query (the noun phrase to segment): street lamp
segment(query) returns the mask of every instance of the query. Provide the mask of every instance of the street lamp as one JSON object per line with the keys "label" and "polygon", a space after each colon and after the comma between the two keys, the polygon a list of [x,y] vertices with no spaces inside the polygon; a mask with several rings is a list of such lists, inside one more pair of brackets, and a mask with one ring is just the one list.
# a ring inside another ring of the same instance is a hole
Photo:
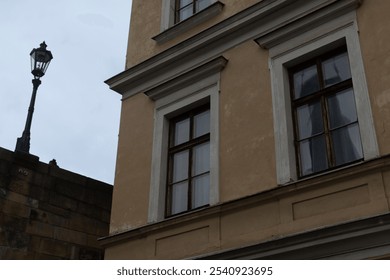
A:
{"label": "street lamp", "polygon": [[40,79],[45,73],[53,57],[50,51],[45,49],[47,46],[45,42],[42,42],[39,48],[35,48],[30,52],[31,60],[31,72],[35,78],[32,81],[33,85],[33,89],[25,127],[23,132],[22,137],[18,138],[17,141],[15,151],[18,152],[29,153],[30,145],[30,132],[35,102],[37,90],[41,83]]}

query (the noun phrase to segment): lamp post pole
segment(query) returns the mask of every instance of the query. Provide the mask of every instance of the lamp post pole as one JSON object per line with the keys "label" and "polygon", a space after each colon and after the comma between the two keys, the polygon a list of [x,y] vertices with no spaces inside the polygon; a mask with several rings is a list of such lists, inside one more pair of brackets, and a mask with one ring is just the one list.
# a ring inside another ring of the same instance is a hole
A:
{"label": "lamp post pole", "polygon": [[31,62],[32,74],[34,75],[34,79],[32,81],[33,85],[33,89],[30,103],[24,130],[21,137],[17,139],[15,151],[29,154],[30,144],[30,140],[32,119],[34,111],[36,96],[38,87],[41,83],[40,77],[42,77],[45,73],[51,60],[53,57],[50,51],[46,50],[47,45],[44,42],[40,44],[40,48],[33,49],[30,54],[31,58]]}
{"label": "lamp post pole", "polygon": [[29,153],[30,145],[31,126],[35,103],[37,90],[41,82],[39,78],[35,78],[32,80],[33,86],[32,96],[31,98],[29,107],[26,121],[24,130],[21,137],[17,139],[17,142],[15,151],[23,152],[25,153]]}

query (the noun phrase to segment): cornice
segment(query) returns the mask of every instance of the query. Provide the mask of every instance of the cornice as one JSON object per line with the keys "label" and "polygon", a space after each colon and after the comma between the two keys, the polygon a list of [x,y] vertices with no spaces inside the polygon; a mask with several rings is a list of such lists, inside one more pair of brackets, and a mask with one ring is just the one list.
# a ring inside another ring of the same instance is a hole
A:
{"label": "cornice", "polygon": [[265,48],[272,46],[290,38],[296,34],[320,24],[327,19],[335,16],[339,16],[352,10],[359,6],[362,0],[263,0],[202,32],[132,67],[105,81],[111,89],[123,95],[123,99],[138,93],[149,91],[216,58],[228,50],[248,40],[254,40]]}
{"label": "cornice", "polygon": [[238,211],[251,205],[259,205],[262,203],[277,200],[287,195],[292,195],[307,189],[312,189],[321,185],[334,183],[378,172],[386,172],[390,170],[390,154],[383,157],[358,163],[354,165],[330,171],[324,174],[320,174],[283,185],[275,186],[269,190],[233,200],[187,213],[186,213],[154,223],[116,233],[112,233],[108,236],[99,239],[99,243],[104,247],[108,247],[114,244],[145,236],[161,230],[168,230],[174,227],[193,222],[205,220],[214,217],[221,217],[225,213],[233,211]]}
{"label": "cornice", "polygon": [[179,89],[189,85],[195,83],[203,78],[205,78],[210,75],[220,72],[227,64],[228,60],[222,56],[215,59],[200,66],[184,74],[182,74],[178,77],[150,90],[145,92],[146,95],[153,100],[157,100],[169,94],[178,90]]}

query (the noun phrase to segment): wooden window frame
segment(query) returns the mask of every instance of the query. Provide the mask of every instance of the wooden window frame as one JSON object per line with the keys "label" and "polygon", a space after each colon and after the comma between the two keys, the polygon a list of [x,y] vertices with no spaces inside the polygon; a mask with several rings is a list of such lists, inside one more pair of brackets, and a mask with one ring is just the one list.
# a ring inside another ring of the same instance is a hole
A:
{"label": "wooden window frame", "polygon": [[[311,176],[358,162],[364,160],[364,155],[360,158],[353,161],[338,165],[336,163],[334,148],[337,145],[332,142],[331,132],[346,127],[355,123],[359,125],[359,119],[355,121],[333,129],[330,128],[329,111],[328,104],[326,101],[327,97],[349,89],[354,90],[352,79],[352,76],[348,79],[329,86],[325,86],[324,74],[322,68],[322,63],[328,59],[344,53],[348,53],[346,45],[308,60],[302,63],[288,69],[289,77],[290,96],[291,100],[294,134],[294,141],[296,161],[296,165],[298,177],[302,178]],[[322,170],[303,175],[301,168],[302,165],[300,153],[300,142],[320,136],[324,134],[326,146],[327,169]],[[323,133],[312,135],[303,139],[299,139],[299,129],[297,108],[305,104],[313,103],[320,100],[323,125]],[[320,89],[319,90],[302,97],[295,98],[294,73],[313,65],[317,65],[316,66]],[[360,142],[362,141],[360,135]]]}
{"label": "wooden window frame", "polygon": [[[193,154],[192,150],[196,147],[205,143],[210,143],[210,132],[194,138],[194,117],[202,113],[210,110],[210,104],[208,104],[198,107],[171,119],[169,123],[168,159],[167,182],[165,217],[169,217],[185,213],[186,212],[209,206],[209,203],[198,207],[192,207],[192,183],[194,179],[206,174],[210,174],[210,168],[208,171],[195,175],[192,174]],[[187,210],[178,213],[172,214],[172,190],[174,185],[188,180],[187,205]],[[189,150],[188,165],[188,178],[173,183],[173,158],[175,154],[185,151],[185,150]],[[177,145],[173,145],[175,137],[175,124],[187,118],[190,120],[189,134],[189,140],[183,143]]]}

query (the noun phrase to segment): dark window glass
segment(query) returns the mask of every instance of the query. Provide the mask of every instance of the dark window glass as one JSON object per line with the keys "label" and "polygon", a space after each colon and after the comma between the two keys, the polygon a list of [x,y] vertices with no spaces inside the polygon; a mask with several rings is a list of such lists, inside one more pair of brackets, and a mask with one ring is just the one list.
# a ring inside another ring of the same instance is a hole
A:
{"label": "dark window glass", "polygon": [[176,0],[176,17],[175,22],[177,23],[182,21],[190,17],[194,14],[206,8],[211,5],[213,1],[211,0]]}
{"label": "dark window glass", "polygon": [[315,92],[319,90],[320,87],[318,77],[316,64],[296,72],[293,76],[294,82],[294,95],[295,99],[303,97]]}
{"label": "dark window glass", "polygon": [[349,63],[348,54],[345,52],[338,55],[333,56],[322,63],[322,69],[324,77],[324,83],[325,87],[333,85],[341,82],[351,78],[351,75]]}
{"label": "dark window glass", "polygon": [[176,118],[171,121],[171,126],[169,150],[168,177],[167,204],[167,214],[168,216],[177,214],[207,205],[209,202],[210,176],[210,113],[209,106],[205,106],[191,111]]}
{"label": "dark window glass", "polygon": [[315,58],[290,70],[290,77],[293,113],[295,126],[296,146],[298,161],[298,168],[300,176],[305,176],[363,159],[363,155],[359,128],[354,94],[349,63],[348,54],[344,48]]}
{"label": "dark window glass", "polygon": [[326,145],[325,136],[321,134],[321,136],[314,137],[300,142],[300,150],[301,172],[302,176],[322,171],[328,168],[326,149]]}

